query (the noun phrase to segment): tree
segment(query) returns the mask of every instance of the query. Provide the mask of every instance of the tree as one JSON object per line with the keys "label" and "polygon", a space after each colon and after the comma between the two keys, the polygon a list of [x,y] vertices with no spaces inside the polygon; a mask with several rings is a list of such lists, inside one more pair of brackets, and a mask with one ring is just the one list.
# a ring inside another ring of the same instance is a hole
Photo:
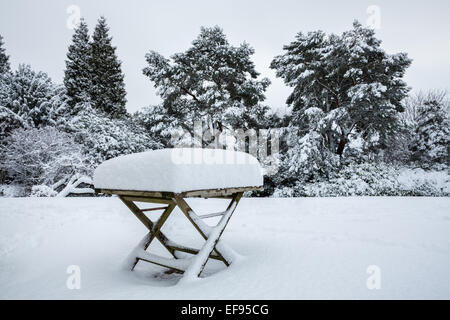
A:
{"label": "tree", "polygon": [[121,69],[121,64],[115,52],[117,48],[112,46],[111,42],[112,38],[109,35],[109,29],[103,16],[98,21],[95,28],[91,45],[91,59],[90,64],[92,69],[91,74],[92,87],[90,93],[94,107],[105,112],[113,117],[117,117],[126,114],[126,94],[124,80],[124,76]]}
{"label": "tree", "polygon": [[193,134],[193,121],[203,121],[206,128],[214,128],[214,137],[226,127],[235,128],[250,128],[255,126],[264,115],[267,108],[260,103],[265,99],[264,93],[270,82],[266,77],[258,81],[259,74],[250,58],[254,51],[248,44],[244,43],[237,47],[230,45],[221,29],[217,26],[212,28],[202,28],[199,36],[192,42],[192,46],[184,52],[174,54],[169,60],[153,50],[146,55],[148,65],[142,72],[152,81],[163,101],[161,106],[152,109],[156,114],[155,121],[165,121],[170,128],[181,128]]}
{"label": "tree", "polygon": [[147,135],[151,136],[163,146],[166,147],[172,147],[173,145],[171,140],[173,132],[176,128],[182,126],[175,121],[177,120],[168,114],[166,109],[161,105],[156,105],[152,106],[145,107],[134,113],[133,116],[134,121],[144,129]]}
{"label": "tree", "polygon": [[20,65],[15,72],[6,74],[0,78],[0,137],[4,137],[15,128],[27,128],[40,127],[50,125],[54,125],[65,119],[60,116],[67,111],[67,106],[64,99],[65,94],[63,86],[55,85],[46,73],[33,71],[29,65]]}
{"label": "tree", "polygon": [[76,115],[70,118],[61,128],[65,131],[71,134],[76,142],[84,146],[85,153],[92,163],[96,165],[108,159],[126,154],[141,152],[148,150],[161,148],[161,145],[154,141],[152,137],[138,124],[128,117],[110,119],[105,112],[94,108],[88,103],[83,103],[83,105],[79,106],[80,112]]}
{"label": "tree", "polygon": [[64,79],[64,83],[68,98],[69,96],[68,104],[72,107],[81,102],[87,102],[90,100],[89,96],[92,85],[91,77],[92,71],[91,64],[91,47],[89,41],[88,26],[82,18],[79,25],[76,29],[72,38],[72,43],[68,49]]}
{"label": "tree", "polygon": [[450,149],[450,120],[448,112],[448,107],[442,102],[433,99],[425,101],[418,111],[418,120],[413,141],[412,140],[411,149],[413,153],[413,160],[419,161],[426,165],[431,165],[437,163],[449,165],[450,161],[449,155]]}
{"label": "tree", "polygon": [[0,34],[0,75],[1,75],[10,71],[9,57],[10,56],[6,55],[5,49],[3,47],[4,43],[3,38]]}
{"label": "tree", "polygon": [[374,30],[364,27],[355,21],[351,30],[339,35],[332,34],[327,35],[321,31],[310,32],[306,34],[298,33],[295,41],[284,47],[285,53],[272,59],[271,68],[276,70],[277,76],[283,78],[287,85],[294,88],[286,102],[293,107],[293,124],[298,127],[303,134],[313,131],[320,135],[321,141],[332,153],[342,156],[352,135],[358,135],[368,140],[377,141],[378,146],[382,147],[388,135],[397,130],[397,113],[403,110],[402,101],[409,90],[402,78],[411,61],[405,53],[387,54],[381,47],[381,41],[376,38]]}
{"label": "tree", "polygon": [[411,131],[415,131],[416,128],[419,121],[421,112],[420,111],[425,103],[431,101],[436,101],[437,103],[442,105],[446,112],[450,113],[450,101],[447,90],[435,89],[425,91],[420,91],[409,95],[405,98],[404,103],[404,111],[399,115],[402,120],[406,123]]}
{"label": "tree", "polygon": [[404,111],[398,115],[402,128],[399,132],[389,138],[388,144],[385,150],[383,157],[385,161],[408,164],[412,161],[425,161],[422,157],[418,157],[419,155],[414,147],[418,141],[417,137],[418,125],[422,117],[427,116],[426,112],[421,112],[425,104],[433,101],[443,107],[442,113],[450,114],[450,102],[447,91],[443,90],[434,89],[427,91],[421,91],[408,95],[408,97],[404,99]]}

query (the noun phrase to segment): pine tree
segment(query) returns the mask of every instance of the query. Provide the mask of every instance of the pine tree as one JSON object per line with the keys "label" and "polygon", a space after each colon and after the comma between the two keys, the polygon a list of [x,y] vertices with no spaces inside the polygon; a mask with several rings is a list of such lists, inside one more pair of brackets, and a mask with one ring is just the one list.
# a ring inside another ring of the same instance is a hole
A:
{"label": "pine tree", "polygon": [[426,101],[419,109],[417,127],[415,131],[415,135],[411,147],[413,154],[413,159],[421,162],[426,166],[428,166],[436,163],[440,163],[449,165],[450,163],[449,153],[450,149],[450,121],[447,109],[443,103],[435,100]]}
{"label": "pine tree", "polygon": [[72,43],[68,49],[64,79],[64,84],[69,98],[68,102],[71,107],[75,107],[76,104],[82,102],[88,102],[92,83],[91,79],[92,69],[90,64],[91,62],[91,47],[89,41],[88,26],[82,18],[80,24],[75,30],[72,39]]}
{"label": "pine tree", "polygon": [[397,112],[403,111],[402,100],[409,90],[402,78],[411,61],[405,53],[387,54],[381,47],[381,41],[375,37],[375,32],[371,29],[363,27],[360,23],[355,22],[352,29],[340,35],[327,35],[321,31],[297,34],[295,41],[284,47],[285,54],[275,57],[271,64],[271,68],[275,69],[277,73],[293,90],[286,102],[293,107],[293,122],[306,132],[313,130],[321,134],[323,142],[332,153],[342,156],[352,135],[361,135],[365,140],[375,139],[381,147],[388,135],[396,131],[398,126]]}
{"label": "pine tree", "polygon": [[101,17],[94,31],[91,47],[91,59],[92,77],[91,100],[95,108],[102,110],[114,117],[126,114],[126,110],[125,106],[126,102],[126,94],[124,80],[124,76],[121,70],[121,63],[115,53],[116,48],[112,46],[111,42],[112,38],[109,35],[109,30],[104,17]]}
{"label": "pine tree", "polygon": [[215,132],[221,132],[223,127],[234,128],[254,128],[264,115],[268,108],[260,103],[265,99],[264,93],[270,82],[268,78],[258,79],[259,74],[250,58],[254,51],[248,44],[244,43],[237,47],[230,45],[222,29],[216,26],[212,28],[202,28],[199,36],[192,42],[192,46],[184,52],[174,54],[169,60],[158,53],[152,51],[146,55],[148,65],[143,71],[144,75],[148,76],[158,90],[163,101],[162,106],[152,109],[158,113],[156,120],[163,121],[174,127],[180,127],[192,133],[193,127],[193,122],[201,120],[209,128],[214,128]]}
{"label": "pine tree", "polygon": [[0,75],[10,71],[9,57],[10,56],[6,55],[5,50],[3,47],[4,43],[3,38],[0,34]]}

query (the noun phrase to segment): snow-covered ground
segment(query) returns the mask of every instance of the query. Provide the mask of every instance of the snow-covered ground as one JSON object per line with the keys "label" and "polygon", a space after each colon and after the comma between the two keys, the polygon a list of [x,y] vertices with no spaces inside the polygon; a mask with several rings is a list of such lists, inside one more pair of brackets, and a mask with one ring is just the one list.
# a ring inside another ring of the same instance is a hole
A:
{"label": "snow-covered ground", "polygon": [[[123,270],[122,265],[128,254],[145,234],[147,230],[117,198],[0,198],[0,298],[65,299],[294,299],[338,298],[343,299],[427,298],[450,299],[450,198],[416,198],[358,197],[354,198],[334,198],[242,199],[223,236],[224,241],[243,256],[229,268],[225,268],[216,261],[208,262],[204,278],[192,282],[178,284],[179,275],[163,273],[164,269],[141,261],[134,272]],[[199,246],[204,242],[178,209],[169,219],[163,230],[175,240]],[[194,199],[189,203],[201,213],[220,211],[225,204],[220,200],[206,200]],[[75,264],[81,269],[81,289],[67,289],[67,267]],[[366,285],[368,267],[374,265],[380,269],[381,288],[369,290]],[[162,248],[152,244],[152,250],[162,254]]]}

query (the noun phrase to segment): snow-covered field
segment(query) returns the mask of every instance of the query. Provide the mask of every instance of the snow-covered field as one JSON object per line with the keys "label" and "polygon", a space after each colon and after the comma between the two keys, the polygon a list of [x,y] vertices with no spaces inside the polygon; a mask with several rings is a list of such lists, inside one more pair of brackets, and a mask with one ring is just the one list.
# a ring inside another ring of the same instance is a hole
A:
{"label": "snow-covered field", "polygon": [[[134,272],[123,270],[122,265],[128,254],[145,234],[147,230],[117,198],[0,198],[0,299],[117,299],[300,299],[333,298],[348,299],[425,298],[450,299],[450,198],[411,198],[359,197],[344,198],[242,199],[223,236],[223,240],[243,256],[229,268],[225,268],[215,261],[208,263],[204,278],[194,282],[177,284],[180,275],[163,273],[164,269],[141,261]],[[169,220],[162,230],[179,242],[200,246],[203,241],[179,210]],[[221,210],[225,204],[220,200],[196,200],[188,202],[201,213]],[[67,267],[75,264],[81,269],[81,289],[67,289]],[[369,290],[366,285],[368,277],[367,268],[374,265],[380,268],[381,289]],[[152,249],[162,254],[162,248],[152,245]],[[149,213],[150,218],[158,213]]]}

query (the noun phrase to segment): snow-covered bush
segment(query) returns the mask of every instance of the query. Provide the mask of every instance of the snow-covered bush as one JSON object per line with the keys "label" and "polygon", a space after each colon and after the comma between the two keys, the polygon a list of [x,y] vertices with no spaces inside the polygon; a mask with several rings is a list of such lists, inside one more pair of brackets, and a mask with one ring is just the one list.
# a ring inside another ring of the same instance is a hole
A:
{"label": "snow-covered bush", "polygon": [[[141,125],[135,123],[131,117],[111,118],[106,113],[93,109],[89,103],[77,104],[69,113],[65,101],[59,108],[52,108],[47,105],[48,109],[54,111],[53,115],[60,113],[56,120],[43,122],[39,126],[47,123],[53,126],[36,128],[33,122],[26,121],[2,140],[0,156],[2,183],[12,183],[25,187],[25,195],[32,193],[33,196],[65,196],[78,193],[92,193],[92,189],[88,187],[92,183],[91,178],[94,167],[105,160],[124,154],[144,151],[161,147]],[[19,120],[30,119],[27,115]]]}
{"label": "snow-covered bush", "polygon": [[287,152],[286,160],[284,165],[287,166],[287,174],[295,176],[301,181],[307,181],[316,180],[321,177],[327,177],[330,173],[334,171],[339,162],[339,157],[332,153],[322,145],[322,137],[316,131],[310,131],[302,137],[298,138],[294,133],[291,133],[290,140],[295,139],[295,141],[291,143],[291,147]]}
{"label": "snow-covered bush", "polygon": [[57,195],[58,194],[55,190],[48,186],[44,185],[37,185],[32,187],[30,196],[33,197],[53,197]]}
{"label": "snow-covered bush", "polygon": [[353,164],[345,166],[332,175],[329,180],[325,180],[310,184],[305,184],[301,190],[307,196],[373,196],[390,195],[388,196],[398,195],[401,189],[399,182],[397,180],[398,171],[391,165],[371,163],[365,163],[361,164]]}
{"label": "snow-covered bush", "polygon": [[401,168],[397,179],[401,185],[404,195],[435,196],[450,196],[450,170],[448,167],[441,170],[425,170],[421,168]]}
{"label": "snow-covered bush", "polygon": [[5,137],[8,133],[17,128],[29,128],[46,126],[50,125],[54,126],[61,120],[60,115],[65,111],[67,106],[64,101],[64,87],[53,84],[51,80],[46,73],[33,71],[29,65],[20,65],[18,69],[12,73],[6,73],[0,77],[0,136]]}
{"label": "snow-covered bush", "polygon": [[335,196],[450,196],[450,175],[448,170],[434,171],[426,171],[422,169],[414,169],[403,167],[399,167],[391,164],[371,162],[373,163],[352,164],[344,166],[331,175],[329,179],[323,179],[311,182],[297,182],[295,186],[278,188],[274,193],[275,197],[309,196],[313,197],[320,196],[330,197]]}
{"label": "snow-covered bush", "polygon": [[[340,157],[330,151],[323,143],[323,138],[318,131],[313,128],[307,128],[303,130],[295,126],[291,126],[282,130],[281,141],[281,160],[278,172],[271,179],[270,187],[276,190],[294,188],[296,184],[314,181],[328,177],[339,165],[341,160]],[[291,194],[291,190],[287,193]]]}
{"label": "snow-covered bush", "polygon": [[79,144],[67,133],[61,131],[53,127],[44,127],[42,128],[16,129],[4,140],[4,144],[0,146],[1,156],[0,158],[2,170],[5,171],[10,182],[22,185],[26,187],[28,191],[31,191],[33,186],[39,185],[33,192],[40,195],[44,193],[48,194],[52,193],[40,185],[47,186],[53,190],[64,187],[73,176],[81,174],[86,175],[90,175],[92,171],[92,167],[83,152],[83,147]]}
{"label": "snow-covered bush", "polygon": [[161,147],[143,127],[137,124],[130,118],[111,118],[103,112],[95,109],[88,103],[84,103],[76,106],[81,110],[62,127],[65,131],[69,132],[76,142],[84,146],[84,151],[86,155],[92,163],[97,164],[114,157],[125,154],[140,152],[151,149],[156,149]]}
{"label": "snow-covered bush", "polygon": [[5,138],[15,129],[20,128],[27,129],[58,125],[64,122],[69,109],[66,103],[65,90],[63,86],[53,84],[51,80],[46,73],[33,71],[29,65],[20,65],[16,71],[3,74],[0,78],[0,142],[3,143]]}
{"label": "snow-covered bush", "polygon": [[25,188],[21,185],[13,184],[0,184],[0,197],[23,197],[27,195]]}

